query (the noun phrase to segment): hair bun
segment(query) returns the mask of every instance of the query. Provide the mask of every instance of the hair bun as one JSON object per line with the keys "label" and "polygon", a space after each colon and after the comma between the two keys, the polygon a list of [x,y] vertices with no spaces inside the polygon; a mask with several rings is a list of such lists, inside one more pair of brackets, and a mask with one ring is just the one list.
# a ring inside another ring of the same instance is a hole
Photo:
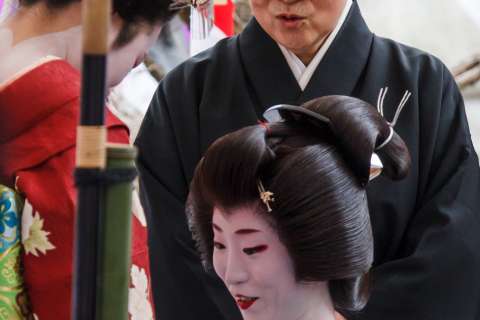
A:
{"label": "hair bun", "polygon": [[[295,111],[287,110],[280,110],[280,114],[288,121],[306,121],[322,127],[327,126],[332,132],[346,159],[358,177],[362,185],[366,185],[369,180],[372,153],[376,152],[382,161],[384,168],[382,173],[395,180],[405,177],[408,172],[411,162],[408,150],[403,140],[394,132],[390,141],[377,152],[374,150],[389,138],[391,130],[388,123],[373,106],[362,100],[353,97],[336,95],[331,95],[314,99],[305,103],[301,107],[320,116],[314,117],[307,113],[295,115]],[[322,117],[328,119],[328,121],[322,121]]]}

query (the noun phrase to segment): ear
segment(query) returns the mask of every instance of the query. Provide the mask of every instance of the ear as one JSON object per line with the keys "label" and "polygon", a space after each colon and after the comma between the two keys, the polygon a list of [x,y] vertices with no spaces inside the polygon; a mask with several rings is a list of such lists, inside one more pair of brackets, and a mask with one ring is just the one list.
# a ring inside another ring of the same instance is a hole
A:
{"label": "ear", "polygon": [[111,50],[121,31],[124,23],[120,16],[116,13],[111,14],[111,19],[109,29],[108,43],[110,50]]}

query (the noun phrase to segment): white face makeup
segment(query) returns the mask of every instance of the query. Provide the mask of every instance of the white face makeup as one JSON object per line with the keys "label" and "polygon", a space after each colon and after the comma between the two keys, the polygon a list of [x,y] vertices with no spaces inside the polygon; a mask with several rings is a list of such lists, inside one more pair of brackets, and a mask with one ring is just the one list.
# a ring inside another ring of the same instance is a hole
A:
{"label": "white face makeup", "polygon": [[128,43],[123,46],[111,50],[108,57],[108,83],[109,87],[117,85],[126,76],[128,72],[143,61],[148,50],[153,44],[159,36],[161,29],[161,25],[157,25],[151,28],[142,28],[136,36]]}
{"label": "white face makeup", "polygon": [[[32,65],[47,56],[52,56],[67,60],[76,69],[81,70],[82,58],[82,29],[81,24],[58,32],[48,33],[29,38],[14,44],[12,42],[13,36],[11,30],[5,27],[0,27],[0,59],[2,63],[0,66],[0,83],[8,79],[20,70]],[[107,86],[111,87],[118,84],[127,74],[131,69],[143,61],[145,54],[158,37],[161,30],[161,24],[153,26],[143,26],[139,28],[138,34],[128,43],[120,47],[111,49],[108,56],[107,75]],[[112,20],[113,22],[110,31],[109,39],[111,46],[118,35],[122,23],[120,18],[114,16]]]}
{"label": "white face makeup", "polygon": [[64,58],[72,64],[75,68],[80,68],[81,48],[81,26],[76,26],[60,32],[49,33],[24,40],[14,45],[12,43],[13,36],[11,30],[7,28],[0,29],[0,41],[5,40],[0,51],[0,58],[2,62],[0,66],[0,83],[8,79],[20,70],[23,70],[29,67],[48,56]]}
{"label": "white face makeup", "polygon": [[327,283],[321,282],[310,284],[298,283],[295,278],[293,263],[286,248],[280,241],[277,234],[264,219],[251,208],[239,208],[224,214],[219,208],[214,208],[213,219],[214,242],[213,261],[214,269],[226,285],[229,291],[235,299],[245,320],[279,320],[334,319],[334,311],[328,291]]}

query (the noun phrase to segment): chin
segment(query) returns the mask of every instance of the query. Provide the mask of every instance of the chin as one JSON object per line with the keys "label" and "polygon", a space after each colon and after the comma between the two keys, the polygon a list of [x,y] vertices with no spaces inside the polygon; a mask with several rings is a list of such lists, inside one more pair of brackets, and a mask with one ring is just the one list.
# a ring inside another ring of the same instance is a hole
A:
{"label": "chin", "polygon": [[241,312],[243,320],[274,320],[269,318],[264,315],[263,316],[258,314],[255,315],[248,312]]}
{"label": "chin", "polygon": [[239,310],[241,311],[242,319],[245,320],[280,320],[276,317],[266,310],[262,308],[260,309],[262,310],[255,309],[257,310]]}
{"label": "chin", "polygon": [[268,314],[264,314],[246,315],[242,313],[242,319],[245,320],[282,320],[277,317],[273,317],[272,315]]}
{"label": "chin", "polygon": [[292,37],[284,37],[278,41],[276,41],[289,50],[295,53],[300,52],[304,50],[304,48],[308,47],[308,42],[306,41],[301,37],[295,38],[297,39],[292,39]]}
{"label": "chin", "polygon": [[112,76],[107,79],[107,88],[111,88],[117,86],[125,77],[128,73],[126,73],[124,74]]}
{"label": "chin", "polygon": [[282,45],[287,48],[298,48],[304,46],[308,39],[304,32],[300,31],[287,31],[283,32],[280,28],[277,32],[273,32],[272,37],[274,40]]}

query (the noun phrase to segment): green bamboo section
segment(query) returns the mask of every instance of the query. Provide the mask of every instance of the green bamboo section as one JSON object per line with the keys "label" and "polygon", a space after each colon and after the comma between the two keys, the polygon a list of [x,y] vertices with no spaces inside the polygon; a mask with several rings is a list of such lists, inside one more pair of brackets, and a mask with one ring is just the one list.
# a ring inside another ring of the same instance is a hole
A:
{"label": "green bamboo section", "polygon": [[[99,280],[97,294],[97,320],[115,319],[119,320],[128,319],[128,290],[130,277],[131,237],[132,187],[132,181],[109,184],[105,191],[106,206],[105,215],[102,219],[103,230],[100,230]],[[134,162],[136,154],[134,147],[127,145],[116,145],[112,144],[107,146],[107,169],[133,169],[135,166]]]}

